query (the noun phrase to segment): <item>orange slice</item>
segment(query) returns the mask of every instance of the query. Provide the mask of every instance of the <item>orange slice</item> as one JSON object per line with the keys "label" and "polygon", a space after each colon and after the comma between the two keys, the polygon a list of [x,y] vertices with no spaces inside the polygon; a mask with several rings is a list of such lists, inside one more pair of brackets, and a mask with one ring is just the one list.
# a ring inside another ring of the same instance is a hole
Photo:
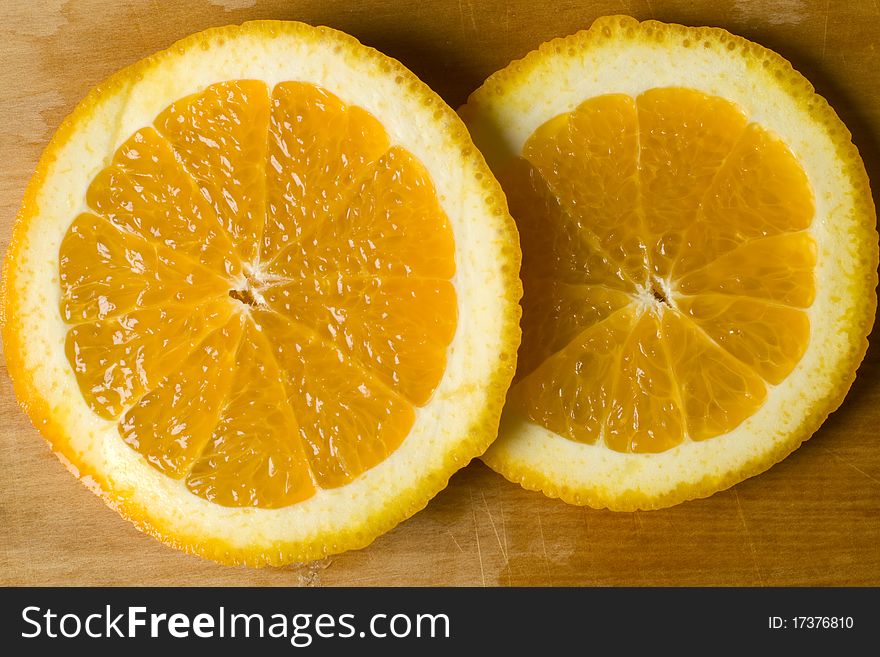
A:
{"label": "orange slice", "polygon": [[3,336],[10,373],[22,405],[72,471],[135,524],[173,546],[224,562],[262,565],[302,561],[364,545],[419,509],[493,439],[518,348],[519,249],[503,195],[455,113],[398,63],[333,30],[294,23],[258,22],[202,32],[121,72],[95,89],[63,124],[43,156],[26,195],[6,261]]}
{"label": "orange slice", "polygon": [[460,112],[504,187],[523,239],[523,336],[518,369],[505,410],[500,438],[482,458],[508,479],[570,502],[622,510],[660,507],[711,494],[770,467],[807,439],[842,401],[865,352],[876,305],[877,238],[873,206],[864,167],[845,127],[821,97],[777,54],[723,31],[609,17],[597,20],[590,30],[550,42],[489,78]]}

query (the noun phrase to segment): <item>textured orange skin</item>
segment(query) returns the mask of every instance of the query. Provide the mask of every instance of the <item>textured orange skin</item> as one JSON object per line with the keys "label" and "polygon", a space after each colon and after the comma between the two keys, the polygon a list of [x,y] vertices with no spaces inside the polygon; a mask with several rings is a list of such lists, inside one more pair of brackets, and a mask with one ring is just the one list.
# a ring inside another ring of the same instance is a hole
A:
{"label": "textured orange skin", "polygon": [[[0,324],[7,366],[19,404],[62,462],[74,476],[141,531],[176,549],[229,565],[276,566],[319,559],[335,553],[366,547],[376,538],[425,507],[429,500],[447,485],[449,477],[475,457],[483,453],[496,436],[505,393],[514,374],[520,334],[518,302],[522,294],[519,269],[518,233],[507,211],[506,198],[460,120],[443,101],[402,64],[334,29],[285,21],[256,21],[237,26],[214,28],[187,37],[167,48],[118,72],[93,89],[60,126],[43,153],[27,187],[4,262],[2,286],[0,290]],[[333,535],[332,539],[303,542],[279,542],[270,548],[236,546],[224,540],[176,534],[157,516],[116,489],[102,473],[83,466],[79,457],[70,447],[63,419],[53,413],[25,365],[26,337],[20,329],[20,299],[7,291],[16,289],[17,259],[40,212],[36,200],[50,166],[83,119],[89,116],[101,97],[138,79],[143,72],[191,48],[205,47],[224,38],[247,33],[268,36],[283,34],[301,39],[326,42],[359,57],[374,60],[390,75],[399,76],[403,84],[423,97],[423,103],[454,119],[454,140],[461,147],[461,155],[483,173],[492,206],[501,212],[505,241],[517,245],[504,268],[507,307],[503,332],[509,350],[486,385],[492,400],[470,427],[467,437],[458,449],[448,454],[443,467],[421,483],[407,500],[395,500],[358,527]]]}
{"label": "textured orange skin", "polygon": [[478,111],[480,96],[498,88],[515,87],[542,61],[569,50],[589,50],[592,45],[610,37],[648,41],[659,41],[688,38],[695,48],[705,41],[727,44],[732,56],[766,61],[784,88],[805,107],[814,122],[827,127],[834,138],[837,155],[853,187],[859,235],[872,250],[864,257],[872,262],[864,280],[854,281],[852,293],[861,302],[848,325],[848,351],[837,374],[838,385],[828,388],[826,396],[805,415],[799,427],[790,434],[789,440],[723,477],[707,476],[694,485],[680,486],[661,496],[652,496],[633,489],[622,495],[610,496],[597,487],[572,487],[559,485],[537,470],[490,453],[480,457],[487,465],[510,481],[523,487],[572,504],[622,511],[646,510],[664,508],[689,500],[707,497],[765,471],[788,456],[815,433],[831,413],[840,406],[855,378],[857,369],[865,355],[877,308],[876,298],[878,254],[875,210],[868,177],[857,148],[852,142],[850,133],[824,98],[815,93],[814,87],[779,54],[720,28],[684,26],[653,21],[640,22],[628,16],[606,16],[596,20],[590,28],[567,37],[554,39],[490,76],[459,111],[466,123]]}

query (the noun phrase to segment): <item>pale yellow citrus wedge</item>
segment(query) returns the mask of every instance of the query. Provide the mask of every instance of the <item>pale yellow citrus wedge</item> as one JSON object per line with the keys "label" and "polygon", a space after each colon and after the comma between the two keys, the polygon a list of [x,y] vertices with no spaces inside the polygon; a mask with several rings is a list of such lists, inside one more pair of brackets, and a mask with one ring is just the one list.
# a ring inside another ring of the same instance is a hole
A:
{"label": "pale yellow citrus wedge", "polygon": [[116,74],[93,91],[61,126],[38,164],[16,224],[4,269],[3,334],[6,358],[20,403],[71,471],[138,527],[175,547],[226,563],[285,564],[361,547],[420,509],[494,439],[519,342],[520,252],[503,193],[455,113],[399,63],[334,30],[287,22],[255,22],[201,32]]}
{"label": "pale yellow citrus wedge", "polygon": [[460,112],[508,195],[511,211],[519,226],[523,256],[523,337],[516,374],[503,415],[501,434],[482,460],[512,481],[572,503],[623,510],[658,508],[714,493],[769,468],[807,440],[844,398],[864,354],[875,313],[878,252],[875,213],[863,164],[846,128],[821,96],[779,55],[720,29],[685,27],[617,16],[598,19],[589,30],[548,43],[489,78]]}

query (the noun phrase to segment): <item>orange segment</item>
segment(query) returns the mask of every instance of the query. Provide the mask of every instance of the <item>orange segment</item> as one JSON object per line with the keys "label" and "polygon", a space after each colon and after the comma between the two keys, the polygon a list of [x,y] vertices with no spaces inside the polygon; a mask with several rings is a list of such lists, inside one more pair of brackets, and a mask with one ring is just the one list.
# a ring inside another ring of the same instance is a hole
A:
{"label": "orange segment", "polygon": [[278,254],[267,266],[270,276],[298,279],[331,277],[335,274],[387,277],[414,276],[450,279],[454,273],[454,244],[448,222],[437,200],[433,185],[423,166],[403,149],[394,146],[382,155],[366,176],[350,189],[350,199],[341,216],[315,226],[308,239],[302,239]]}
{"label": "orange segment", "polygon": [[251,80],[240,80],[213,84],[202,92],[174,102],[155,119],[155,126],[175,150],[184,167],[194,179],[227,230],[242,260],[251,260],[257,254],[265,220],[265,166],[269,111],[268,90],[264,82]]}
{"label": "orange segment", "polygon": [[273,357],[271,348],[253,321],[247,319],[242,337],[235,354],[235,369],[231,389],[207,447],[195,462],[186,478],[186,485],[195,494],[222,506],[246,506],[268,508],[279,508],[301,501],[314,494],[314,488],[302,444],[296,438],[298,426],[286,398],[280,370]]}
{"label": "orange segment", "polygon": [[672,373],[677,381],[688,437],[692,440],[703,440],[729,432],[754,413],[766,398],[766,387],[761,378],[714,343],[696,326],[676,312],[665,312],[662,325],[663,339],[672,367]]}
{"label": "orange segment", "polygon": [[401,147],[392,147],[379,160],[371,175],[357,187],[352,202],[339,226],[338,241],[333,244],[335,255],[334,261],[341,272],[381,276],[415,276],[448,279],[455,274],[454,243],[451,229],[439,202],[428,172],[420,162]]}
{"label": "orange segment", "polygon": [[222,278],[173,249],[119,230],[104,219],[88,214],[81,214],[72,224],[62,240],[59,258],[59,274],[61,285],[61,314],[68,323],[105,319],[141,308],[170,304],[197,304],[207,298],[225,295],[229,286]]}
{"label": "orange segment", "polygon": [[710,294],[677,298],[677,307],[687,317],[695,322],[711,338],[731,354],[772,384],[778,384],[785,379],[803,355],[810,338],[810,323],[806,313],[801,310],[749,298]]}
{"label": "orange segment", "polygon": [[610,377],[614,382],[604,434],[605,445],[618,452],[662,452],[682,442],[684,433],[680,393],[665,352],[673,345],[665,344],[658,319],[652,312],[644,312],[627,340],[618,346],[618,362]]}
{"label": "orange segment", "polygon": [[639,126],[635,101],[630,96],[612,94],[587,100],[571,113],[556,117],[537,129],[523,146],[523,157],[535,167],[559,201],[564,211],[581,223],[585,230],[595,235],[605,253],[625,269],[631,279],[638,283],[644,281],[647,253],[644,241],[639,234],[638,189]]}
{"label": "orange segment", "polygon": [[316,279],[274,287],[265,292],[267,306],[282,315],[315,331],[328,343],[345,352],[390,388],[401,394],[414,404],[422,405],[429,399],[445,370],[446,348],[453,336],[457,321],[454,289],[450,281],[418,278],[348,278],[340,276],[335,280]]}
{"label": "orange segment", "polygon": [[524,280],[523,311],[523,335],[518,366],[519,377],[526,375],[547,359],[550,355],[564,347],[581,332],[604,319],[617,310],[631,303],[633,299],[626,293],[599,285],[562,283],[552,278],[532,278]]}
{"label": "orange segment", "polygon": [[802,308],[810,307],[814,299],[815,291],[813,271],[817,258],[815,241],[809,234],[800,232],[780,235],[745,243],[741,246],[726,253],[706,266],[683,277],[677,282],[677,290],[683,294],[696,294],[712,292],[758,298]]}
{"label": "orange segment", "polygon": [[317,485],[328,488],[344,485],[366,470],[380,462],[398,447],[408,433],[415,419],[414,409],[410,404],[351,361],[343,352],[325,343],[315,334],[290,322],[274,312],[256,311],[254,316],[262,334],[271,346],[271,352],[286,390],[287,400],[298,423],[296,433],[304,447]]}
{"label": "orange segment", "polygon": [[317,234],[343,218],[346,209],[357,192],[357,184],[369,175],[378,160],[390,145],[386,131],[376,118],[360,108],[347,106],[337,97],[328,91],[307,83],[285,82],[276,86],[272,92],[266,173],[268,213],[261,247],[263,260],[272,260],[282,249],[295,245],[308,250],[313,245]]}
{"label": "orange segment", "polygon": [[750,124],[719,170],[715,180],[705,195],[697,220],[683,232],[681,255],[674,268],[677,277],[705,265],[727,252],[750,240],[804,230],[810,226],[814,214],[813,195],[805,173],[787,146],[779,139],[758,125]]}
{"label": "orange segment", "polygon": [[649,255],[652,274],[663,277],[668,275],[681,247],[682,232],[694,222],[702,202],[720,167],[745,129],[747,121],[742,112],[731,102],[688,89],[676,88],[657,88],[648,91],[637,97],[639,129],[639,175],[641,202],[648,242],[654,245]]}
{"label": "orange segment", "polygon": [[79,324],[68,331],[66,341],[66,354],[74,369],[81,392],[93,411],[104,418],[114,418],[156,386],[165,376],[194,350],[204,336],[225,323],[233,308],[224,300],[207,302],[201,306],[182,307],[171,304],[137,310],[101,321]]}
{"label": "orange segment", "polygon": [[524,160],[518,158],[502,174],[511,212],[517,217],[521,243],[525,245],[521,274],[524,284],[522,325],[523,335],[518,357],[517,380],[528,374],[555,352],[563,348],[581,332],[631,301],[628,292],[635,292],[635,286],[620,266],[603,254],[596,238],[587,234],[583,222],[567,214],[534,167]]}
{"label": "orange segment", "polygon": [[524,160],[516,159],[500,176],[506,190],[510,209],[516,216],[522,244],[526,247],[523,252],[522,277],[526,284],[534,278],[551,278],[565,283],[598,285],[626,292],[635,292],[635,285],[622,268],[603,253],[597,239],[591,235],[585,222],[566,213],[560,202],[534,167]]}
{"label": "orange segment", "polygon": [[619,364],[620,345],[626,341],[638,319],[637,310],[630,306],[619,310],[580,334],[564,348],[551,356],[533,372],[512,387],[508,403],[531,420],[565,437],[578,442],[595,443],[600,435],[612,401],[614,376]]}
{"label": "orange segment", "polygon": [[176,370],[157,383],[156,387],[128,410],[119,425],[119,432],[125,442],[146,457],[152,465],[167,475],[177,478],[186,475],[196,459],[204,450],[218,421],[221,410],[227,401],[230,387],[238,373],[235,368],[235,356],[242,332],[242,316],[235,315],[222,327],[209,334],[182,363]]}
{"label": "orange segment", "polygon": [[112,163],[95,177],[87,192],[87,203],[99,214],[121,229],[149,241],[159,243],[212,269],[219,274],[237,275],[241,268],[240,261],[232,249],[225,231],[190,175],[182,169],[168,143],[150,127],[138,131],[117,150]]}

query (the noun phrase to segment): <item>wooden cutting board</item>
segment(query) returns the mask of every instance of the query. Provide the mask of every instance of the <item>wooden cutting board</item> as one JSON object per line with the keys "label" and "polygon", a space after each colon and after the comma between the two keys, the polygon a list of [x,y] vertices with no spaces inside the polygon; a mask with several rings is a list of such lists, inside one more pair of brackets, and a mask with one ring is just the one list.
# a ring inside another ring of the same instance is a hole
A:
{"label": "wooden cutting board", "polygon": [[[873,346],[846,401],[809,443],[766,473],[707,499],[655,512],[617,513],[574,507],[518,488],[476,461],[459,473],[426,509],[365,549],[306,566],[261,570],[222,567],[175,551],[138,532],[74,480],[57,460],[17,406],[4,366],[0,387],[0,584],[15,585],[754,585],[880,585],[880,452],[876,433],[880,422],[880,346]],[[116,70],[203,28],[258,18],[294,19],[336,27],[402,61],[456,108],[491,73],[550,38],[586,28],[598,15],[618,13],[695,25],[721,26],[774,49],[789,59],[835,107],[852,132],[876,186],[880,176],[880,51],[880,4],[871,2],[813,2],[794,0],[584,2],[371,0],[138,2],[106,0],[5,0],[0,7],[0,248],[5,251],[25,184],[52,132],[91,87]]]}

